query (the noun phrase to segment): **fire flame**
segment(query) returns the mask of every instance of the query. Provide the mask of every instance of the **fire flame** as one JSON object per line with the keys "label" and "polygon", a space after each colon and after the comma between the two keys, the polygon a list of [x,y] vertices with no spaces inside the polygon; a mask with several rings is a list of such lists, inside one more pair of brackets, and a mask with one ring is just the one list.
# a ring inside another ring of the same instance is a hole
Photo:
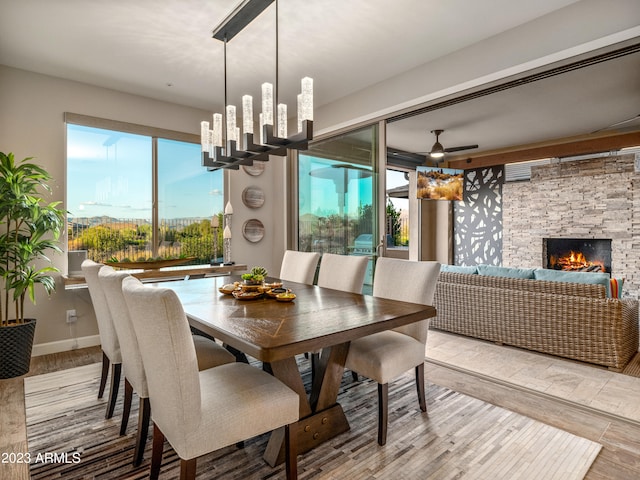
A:
{"label": "fire flame", "polygon": [[603,260],[595,260],[591,261],[587,260],[582,252],[577,252],[571,251],[567,254],[560,257],[553,255],[549,258],[550,267],[563,270],[576,271],[581,271],[585,270],[597,272],[605,272],[606,270]]}

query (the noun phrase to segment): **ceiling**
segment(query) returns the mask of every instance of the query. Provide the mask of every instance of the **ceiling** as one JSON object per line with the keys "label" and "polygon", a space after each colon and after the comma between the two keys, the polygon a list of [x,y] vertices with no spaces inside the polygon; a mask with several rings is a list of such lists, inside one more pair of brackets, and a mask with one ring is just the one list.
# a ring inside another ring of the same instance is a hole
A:
{"label": "ceiling", "polygon": [[387,142],[389,146],[415,153],[424,153],[430,150],[435,141],[435,135],[430,132],[436,129],[444,130],[439,139],[444,148],[478,144],[478,148],[450,154],[446,158],[451,161],[468,156],[490,152],[513,146],[524,146],[553,139],[600,134],[607,135],[616,132],[634,131],[640,129],[640,49],[635,52],[559,74],[520,85],[516,82],[514,87],[440,108],[436,104],[432,111],[389,123],[387,127]]}
{"label": "ceiling", "polygon": [[[0,0],[0,64],[211,111],[220,111],[223,103],[223,44],[211,38],[211,31],[241,0],[112,0],[108,2],[72,0]],[[279,76],[281,100],[293,107],[301,76],[314,77],[316,108],[329,103],[567,6],[576,0],[515,1],[511,0],[449,0],[445,2],[430,0],[279,0]],[[429,130],[445,129],[440,139],[445,147],[476,143],[483,150],[551,138],[588,133],[640,114],[640,62],[637,53],[606,64],[600,64],[389,124],[388,145],[411,152],[428,150],[435,140]],[[229,100],[248,93],[259,99],[259,84],[275,79],[275,9],[273,4],[227,45]],[[633,121],[622,126],[634,127]]]}

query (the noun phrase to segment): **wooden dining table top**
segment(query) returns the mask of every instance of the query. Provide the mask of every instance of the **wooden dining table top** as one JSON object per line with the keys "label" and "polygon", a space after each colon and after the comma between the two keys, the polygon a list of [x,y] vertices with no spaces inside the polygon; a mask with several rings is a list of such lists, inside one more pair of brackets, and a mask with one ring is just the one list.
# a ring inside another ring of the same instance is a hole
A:
{"label": "wooden dining table top", "polygon": [[[191,325],[259,360],[270,363],[304,353],[351,341],[370,334],[394,328],[435,316],[436,311],[433,306],[416,304],[285,281],[283,287],[291,290],[297,296],[293,302],[279,302],[272,298],[241,300],[219,292],[220,286],[240,280],[238,276],[223,276],[192,280],[160,282],[156,285],[174,290],[180,299]],[[267,282],[276,280],[268,277]]]}

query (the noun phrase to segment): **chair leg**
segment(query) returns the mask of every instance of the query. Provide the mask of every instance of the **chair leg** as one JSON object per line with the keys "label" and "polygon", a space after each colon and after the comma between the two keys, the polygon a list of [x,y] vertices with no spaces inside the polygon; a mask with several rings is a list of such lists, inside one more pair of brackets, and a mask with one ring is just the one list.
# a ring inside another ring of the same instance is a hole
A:
{"label": "chair leg", "polygon": [[151,408],[150,405],[149,398],[140,398],[139,405],[138,423],[136,443],[134,454],[133,466],[138,467],[142,462],[143,456],[148,434]]}
{"label": "chair leg", "polygon": [[154,424],[153,433],[151,466],[149,480],[158,480],[161,464],[165,437],[158,427]]}
{"label": "chair leg", "polygon": [[121,368],[122,364],[112,364],[111,375],[111,379],[109,399],[105,416],[106,419],[110,419],[113,415],[117,398],[119,388],[121,372]]}
{"label": "chair leg", "polygon": [[354,371],[352,371],[352,378],[354,382],[357,382],[358,380],[358,374]]}
{"label": "chair leg", "polygon": [[186,460],[181,459],[180,464],[180,480],[195,480],[196,476],[196,468],[197,458]]}
{"label": "chair leg", "polygon": [[130,414],[133,394],[133,388],[125,376],[125,382],[124,389],[125,387],[124,396],[123,411],[120,432],[121,437],[126,434],[126,430]]}
{"label": "chair leg", "polygon": [[425,393],[424,367],[424,363],[419,364],[415,369],[417,391],[420,408],[422,412],[427,412]]}
{"label": "chair leg", "polygon": [[293,480],[297,479],[297,424],[293,423],[285,426],[285,450],[286,476],[287,480]]}
{"label": "chair leg", "polygon": [[388,383],[384,384],[378,384],[378,441],[379,445],[383,446],[386,444],[388,419]]}
{"label": "chair leg", "polygon": [[106,385],[107,378],[109,369],[110,361],[106,354],[105,354],[103,350],[102,355],[102,368],[100,382],[98,395],[98,399],[102,399]]}

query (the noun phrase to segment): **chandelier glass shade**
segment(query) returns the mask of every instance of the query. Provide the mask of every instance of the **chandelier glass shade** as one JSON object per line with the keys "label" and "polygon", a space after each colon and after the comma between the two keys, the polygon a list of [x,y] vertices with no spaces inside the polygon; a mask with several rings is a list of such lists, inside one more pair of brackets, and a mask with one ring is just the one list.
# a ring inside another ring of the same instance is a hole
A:
{"label": "chandelier glass shade", "polygon": [[[227,101],[227,59],[226,49],[227,43],[271,4],[274,0],[244,0],[213,32],[213,38],[224,41],[224,115],[215,112],[212,117],[212,122],[206,121],[201,122],[202,165],[211,170],[224,169],[239,169],[240,165],[252,165],[254,161],[268,161],[270,155],[285,156],[288,149],[304,150],[308,148],[308,143],[313,137],[313,80],[308,77],[302,78],[300,92],[297,97],[297,132],[288,137],[288,112],[286,103],[278,103],[278,0],[275,0],[276,16],[276,85],[269,83],[262,83],[261,113],[258,114],[259,138],[254,139],[254,103],[251,95],[243,95],[240,112]],[[236,116],[239,112],[242,116],[241,122]]]}

